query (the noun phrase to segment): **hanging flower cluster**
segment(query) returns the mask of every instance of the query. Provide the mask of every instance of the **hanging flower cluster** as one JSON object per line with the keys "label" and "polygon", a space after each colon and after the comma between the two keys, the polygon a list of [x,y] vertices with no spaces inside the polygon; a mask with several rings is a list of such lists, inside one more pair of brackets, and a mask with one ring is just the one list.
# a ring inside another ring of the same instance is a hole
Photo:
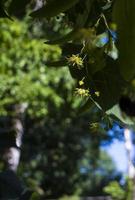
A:
{"label": "hanging flower cluster", "polygon": [[67,58],[68,62],[68,64],[73,66],[77,66],[78,70],[79,69],[83,68],[83,59],[77,55],[74,55],[74,53],[71,57]]}
{"label": "hanging flower cluster", "polygon": [[89,90],[87,89],[80,88],[76,88],[75,93],[77,95],[81,96],[82,97],[86,97],[90,96]]}

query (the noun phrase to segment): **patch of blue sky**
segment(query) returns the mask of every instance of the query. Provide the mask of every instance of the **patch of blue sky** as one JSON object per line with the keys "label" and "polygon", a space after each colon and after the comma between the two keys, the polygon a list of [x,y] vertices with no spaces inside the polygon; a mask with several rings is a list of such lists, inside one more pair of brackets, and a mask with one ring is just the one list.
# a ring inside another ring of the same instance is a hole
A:
{"label": "patch of blue sky", "polygon": [[111,157],[115,163],[118,170],[124,173],[125,175],[127,172],[128,163],[126,150],[124,142],[124,133],[123,135],[124,129],[119,126],[119,125],[115,123],[112,128],[108,131],[108,135],[112,138],[114,138],[112,143],[108,144],[110,145],[105,145],[101,146],[101,149],[105,150]]}
{"label": "patch of blue sky", "polygon": [[[100,35],[99,35],[99,38],[100,38],[99,40],[100,40],[100,42],[98,41],[98,43],[100,43],[100,46],[103,46],[109,42],[109,34],[111,35],[113,41],[116,42],[117,39],[117,33],[114,31],[113,30],[109,30],[109,32],[107,31],[106,32]],[[98,45],[99,45],[99,44]]]}

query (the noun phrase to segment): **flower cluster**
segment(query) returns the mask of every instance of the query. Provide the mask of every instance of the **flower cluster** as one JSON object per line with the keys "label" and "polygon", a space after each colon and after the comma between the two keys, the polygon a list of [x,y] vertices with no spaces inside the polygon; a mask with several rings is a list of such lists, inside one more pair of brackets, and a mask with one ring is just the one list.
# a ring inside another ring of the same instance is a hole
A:
{"label": "flower cluster", "polygon": [[[78,88],[76,88],[75,93],[76,94],[82,97],[88,97],[88,96],[92,98],[89,90],[90,89],[86,89],[84,85],[84,81],[85,77],[83,77],[83,79],[78,82],[78,83],[80,87]],[[94,92],[95,96],[99,97],[100,96],[100,92],[98,91],[96,91]]]}
{"label": "flower cluster", "polygon": [[89,90],[87,89],[80,88],[76,88],[75,93],[76,94],[82,97],[86,97],[90,96]]}
{"label": "flower cluster", "polygon": [[74,53],[71,57],[67,58],[69,64],[73,66],[75,66],[76,65],[78,69],[81,69],[83,66],[83,59],[77,55],[74,55]]}
{"label": "flower cluster", "polygon": [[91,131],[95,131],[99,129],[100,127],[100,126],[99,122],[94,122],[96,123],[92,122],[94,123],[90,123],[90,129]]}
{"label": "flower cluster", "polygon": [[100,92],[98,91],[96,91],[95,94],[98,98],[100,96]]}

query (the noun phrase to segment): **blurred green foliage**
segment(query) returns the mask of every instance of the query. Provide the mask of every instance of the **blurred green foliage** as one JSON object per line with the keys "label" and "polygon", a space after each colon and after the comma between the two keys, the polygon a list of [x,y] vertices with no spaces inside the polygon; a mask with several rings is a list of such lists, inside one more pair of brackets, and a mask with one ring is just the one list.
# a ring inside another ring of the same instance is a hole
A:
{"label": "blurred green foliage", "polygon": [[[56,99],[57,106],[63,101],[48,84],[52,79],[56,85],[59,81],[59,73],[61,77],[65,74],[64,70],[60,72],[55,70],[51,70],[48,72],[46,68],[45,63],[48,59],[54,60],[60,55],[61,51],[58,46],[50,46],[43,44],[43,40],[34,39],[29,29],[29,24],[25,22],[16,20],[13,22],[6,19],[2,20],[1,18],[0,23],[1,32],[0,37],[1,46],[0,49],[1,56],[0,63],[0,99],[1,97],[0,105],[1,115],[6,113],[6,106],[10,104],[28,103],[28,113],[35,115],[43,115],[47,114],[47,110],[45,106],[45,99],[49,98],[52,99]],[[72,85],[72,82],[69,76],[67,78],[67,85]],[[47,73],[51,74],[47,76]]]}
{"label": "blurred green foliage", "polygon": [[113,181],[115,182],[112,182],[107,186],[104,188],[104,191],[109,194],[111,195],[114,200],[125,200],[125,192],[123,188],[121,187],[117,181]]}
{"label": "blurred green foliage", "polygon": [[113,181],[108,184],[104,189],[104,191],[108,194],[112,196],[113,200],[129,200],[133,199],[133,191],[134,185],[133,180],[132,180],[128,178],[126,178],[126,181],[124,185],[122,187],[117,181]]}

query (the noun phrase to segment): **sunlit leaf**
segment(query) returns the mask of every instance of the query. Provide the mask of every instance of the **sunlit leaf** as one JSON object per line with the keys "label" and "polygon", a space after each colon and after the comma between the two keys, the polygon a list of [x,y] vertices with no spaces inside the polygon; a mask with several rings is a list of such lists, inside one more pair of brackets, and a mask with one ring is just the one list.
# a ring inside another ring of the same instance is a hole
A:
{"label": "sunlit leaf", "polygon": [[48,2],[50,1],[47,1],[46,5],[39,9],[40,10],[34,11],[34,12],[30,14],[30,16],[38,18],[46,17],[47,18],[53,17],[57,15],[62,12],[66,11],[67,10],[73,6],[79,1],[77,0],[64,0],[66,1],[60,0],[51,0],[53,1]]}

